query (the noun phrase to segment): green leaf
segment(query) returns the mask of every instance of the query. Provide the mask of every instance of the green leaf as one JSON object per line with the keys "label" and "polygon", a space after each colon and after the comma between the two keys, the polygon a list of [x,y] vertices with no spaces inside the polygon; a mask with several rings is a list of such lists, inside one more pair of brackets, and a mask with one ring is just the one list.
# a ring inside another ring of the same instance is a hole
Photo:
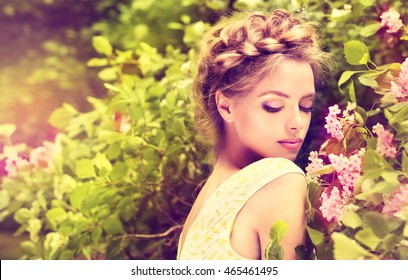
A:
{"label": "green leaf", "polygon": [[402,237],[399,233],[398,235],[392,233],[390,234],[388,234],[382,241],[381,248],[383,248],[388,251],[392,250],[396,248],[397,248],[397,244],[401,241]]}
{"label": "green leaf", "polygon": [[[354,110],[356,114],[360,115],[364,123],[366,121],[368,116],[367,113],[364,108],[360,107],[361,106],[356,106],[355,110]],[[364,134],[365,134],[368,132],[364,129],[365,130]],[[358,129],[360,129],[359,127]]]}
{"label": "green leaf", "polygon": [[358,79],[361,84],[372,88],[377,88],[378,86],[378,84],[376,80],[375,81],[376,76],[372,75],[363,75],[358,78]]}
{"label": "green leaf", "polygon": [[98,153],[93,160],[96,167],[98,168],[100,177],[101,176],[103,176],[110,172],[113,168],[111,163],[107,158],[105,154],[99,153]]}
{"label": "green leaf", "polygon": [[277,239],[279,242],[287,235],[288,231],[288,226],[284,221],[280,220],[279,220],[273,224],[270,231],[270,238],[273,239]]}
{"label": "green leaf", "polygon": [[331,13],[331,17],[332,19],[336,19],[344,17],[350,14],[351,13],[351,9],[340,9],[334,8]]}
{"label": "green leaf", "polygon": [[400,184],[399,177],[400,174],[398,172],[392,171],[385,171],[383,172],[382,172],[381,176],[388,184],[392,186],[392,190],[390,192],[392,191]]}
{"label": "green leaf", "polygon": [[251,9],[252,9],[260,5],[263,1],[261,0],[238,0],[234,2],[234,8],[238,10]]}
{"label": "green leaf", "polygon": [[21,208],[17,210],[14,215],[14,220],[18,223],[22,224],[27,222],[29,219],[34,218],[34,217],[30,210],[26,208]]}
{"label": "green leaf", "polygon": [[105,88],[114,92],[122,92],[121,89],[114,85],[108,83],[104,83]]}
{"label": "green leaf", "polygon": [[108,234],[110,235],[114,235],[120,233],[124,231],[122,224],[117,216],[111,216],[111,217],[103,221],[103,227]]}
{"label": "green leaf", "polygon": [[82,248],[82,252],[86,259],[89,260],[91,259],[91,248],[90,246],[86,246]]}
{"label": "green leaf", "polygon": [[101,36],[94,36],[92,39],[92,44],[95,50],[99,53],[108,56],[112,55],[113,49],[110,43],[105,37]]}
{"label": "green leaf", "polygon": [[206,1],[204,2],[207,7],[213,10],[218,11],[224,10],[228,8],[228,2],[221,0],[214,0],[210,1]]}
{"label": "green leaf", "polygon": [[403,231],[403,235],[404,237],[408,237],[408,223],[406,220],[405,225]]}
{"label": "green leaf", "polygon": [[351,40],[353,41],[349,41],[344,44],[344,52],[347,62],[352,65],[366,65],[370,59],[369,55],[369,51],[368,48],[363,42],[355,40]]}
{"label": "green leaf", "polygon": [[387,108],[390,111],[394,113],[395,113],[406,107],[408,104],[408,102],[399,102]]}
{"label": "green leaf", "polygon": [[286,223],[280,220],[279,220],[273,224],[270,231],[270,236],[271,240],[267,246],[265,253],[266,258],[269,260],[282,260],[284,257],[284,253],[283,249],[280,245],[281,240],[287,235],[288,231],[288,227]]}
{"label": "green leaf", "polygon": [[353,260],[371,258],[376,258],[376,256],[372,254],[359,245],[356,241],[351,239],[343,234],[341,233],[335,232],[330,236],[334,242],[334,256],[336,260]]}
{"label": "green leaf", "polygon": [[368,37],[373,35],[381,28],[381,24],[380,22],[376,22],[376,23],[371,24],[364,27],[360,30],[360,35],[364,37]]}
{"label": "green leaf", "polygon": [[360,3],[367,7],[372,6],[375,2],[375,0],[359,0]]}
{"label": "green leaf", "polygon": [[4,190],[0,190],[0,210],[2,210],[6,208],[7,207],[8,207],[10,201],[10,197],[8,193]]}
{"label": "green leaf", "polygon": [[184,123],[184,120],[180,118],[178,118],[174,120],[173,125],[173,129],[176,134],[177,135],[181,137],[188,135],[186,127]]}
{"label": "green leaf", "polygon": [[72,260],[74,257],[74,252],[71,250],[65,250],[62,252],[61,253],[59,257],[59,260]]}
{"label": "green leaf", "polygon": [[356,101],[355,91],[354,84],[354,83],[351,79],[351,81],[347,88],[348,90],[348,97],[350,101],[351,102],[355,103]]}
{"label": "green leaf", "polygon": [[[402,163],[403,171],[404,173],[408,173],[408,156],[406,151],[403,151],[402,156]],[[0,208],[1,210],[1,206]]]}
{"label": "green leaf", "polygon": [[362,169],[365,177],[376,179],[381,176],[382,172],[388,170],[388,171],[392,171],[393,169],[385,159],[379,154],[374,150],[368,149],[363,156],[362,165]]}
{"label": "green leaf", "polygon": [[23,253],[28,255],[31,256],[36,256],[38,254],[36,245],[31,241],[25,240],[27,241],[23,241],[20,245],[20,247]]}
{"label": "green leaf", "polygon": [[75,168],[76,174],[77,176],[82,179],[91,178],[96,177],[95,169],[94,168],[94,164],[93,160],[87,159],[81,159],[76,162],[76,170]]}
{"label": "green leaf", "polygon": [[112,81],[117,79],[117,71],[116,67],[107,67],[109,68],[105,68],[98,73],[98,76],[101,80],[106,81]]}
{"label": "green leaf", "polygon": [[372,229],[370,228],[364,228],[356,233],[355,238],[360,242],[372,250],[375,250],[378,245],[382,240],[382,239],[375,235]]}
{"label": "green leaf", "polygon": [[167,24],[167,28],[174,30],[182,30],[184,29],[184,25],[178,22],[170,22]]}
{"label": "green leaf", "polygon": [[53,111],[48,120],[49,123],[56,128],[62,128],[66,127],[73,117],[77,115],[78,111],[72,106],[64,102],[63,106]]}
{"label": "green leaf", "polygon": [[382,181],[378,183],[377,183],[373,189],[372,188],[371,193],[377,193],[381,194],[390,193],[395,190],[398,186],[398,184],[395,184],[388,181]]}
{"label": "green leaf", "polygon": [[94,229],[91,234],[91,238],[94,243],[99,243],[99,241],[101,237],[102,233],[102,228],[100,227],[98,227]]}
{"label": "green leaf", "polygon": [[10,212],[8,209],[6,210],[0,211],[0,222],[3,222],[5,218],[9,216]]}
{"label": "green leaf", "polygon": [[353,210],[352,209],[348,209],[344,214],[342,222],[347,226],[353,229],[355,229],[361,226],[362,226],[362,221],[358,214]]}
{"label": "green leaf", "polygon": [[114,131],[104,130],[103,130],[99,133],[98,138],[99,142],[102,143],[104,142],[110,145],[124,138],[124,135],[120,133]]}
{"label": "green leaf", "polygon": [[0,136],[6,137],[7,138],[11,137],[12,133],[13,135],[16,129],[16,125],[12,124],[1,124],[0,127]]}
{"label": "green leaf", "polygon": [[111,180],[114,181],[118,180],[126,176],[128,170],[128,166],[125,163],[121,162],[117,162],[113,167],[113,169],[110,175]]}
{"label": "green leaf", "polygon": [[84,202],[88,197],[90,190],[91,189],[89,184],[87,183],[83,183],[85,184],[80,184],[72,193],[70,197],[70,201],[72,206],[77,209],[80,210],[82,209],[82,205]]}
{"label": "green leaf", "polygon": [[364,228],[371,228],[375,235],[379,237],[380,238],[384,238],[388,233],[389,232],[388,225],[385,219],[382,214],[375,212],[368,212],[363,215],[363,224]]}
{"label": "green leaf", "polygon": [[339,89],[341,88],[343,84],[347,82],[354,74],[362,72],[363,71],[346,71],[344,72],[343,72],[338,82],[338,85]]}
{"label": "green leaf", "polygon": [[392,123],[403,122],[403,121],[408,119],[408,102],[403,102],[404,106],[399,110],[395,113],[391,119],[389,119],[391,124]]}
{"label": "green leaf", "polygon": [[319,231],[309,227],[308,225],[306,228],[310,239],[315,246],[316,246],[322,243],[324,239],[324,235],[323,233]]}
{"label": "green leaf", "polygon": [[57,207],[59,208],[54,208],[50,210],[46,213],[47,220],[51,226],[53,230],[56,230],[61,223],[64,222],[67,217],[67,213],[63,208]]}
{"label": "green leaf", "polygon": [[145,143],[144,139],[140,137],[136,136],[131,136],[133,137],[128,137],[124,142],[123,144],[126,151],[126,152],[131,153],[133,153],[140,149],[141,145]]}
{"label": "green leaf", "polygon": [[90,67],[99,67],[108,65],[108,60],[105,58],[94,58],[90,59],[87,63],[87,66]]}

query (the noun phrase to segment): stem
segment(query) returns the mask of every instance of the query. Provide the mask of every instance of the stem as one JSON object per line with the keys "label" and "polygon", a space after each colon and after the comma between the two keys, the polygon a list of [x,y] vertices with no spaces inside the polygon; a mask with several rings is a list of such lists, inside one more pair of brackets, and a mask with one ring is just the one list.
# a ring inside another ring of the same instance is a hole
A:
{"label": "stem", "polygon": [[177,225],[173,226],[166,231],[162,233],[154,234],[127,234],[118,236],[112,239],[114,240],[128,238],[138,238],[147,239],[160,238],[168,236],[173,231],[181,229],[184,226],[180,225]]}
{"label": "stem", "polygon": [[377,70],[378,68],[378,67],[375,63],[370,60],[369,63],[373,66],[374,66],[375,69],[371,69],[368,65],[367,63],[368,70],[369,69],[370,70]]}

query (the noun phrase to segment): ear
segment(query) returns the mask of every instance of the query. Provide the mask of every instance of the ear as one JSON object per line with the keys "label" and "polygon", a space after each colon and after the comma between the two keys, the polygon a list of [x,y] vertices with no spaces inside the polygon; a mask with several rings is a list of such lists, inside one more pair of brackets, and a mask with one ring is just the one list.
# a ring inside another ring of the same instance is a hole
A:
{"label": "ear", "polygon": [[224,95],[219,91],[216,91],[215,96],[215,98],[217,106],[218,111],[223,119],[227,122],[230,123],[232,122],[232,115],[231,110],[232,100]]}

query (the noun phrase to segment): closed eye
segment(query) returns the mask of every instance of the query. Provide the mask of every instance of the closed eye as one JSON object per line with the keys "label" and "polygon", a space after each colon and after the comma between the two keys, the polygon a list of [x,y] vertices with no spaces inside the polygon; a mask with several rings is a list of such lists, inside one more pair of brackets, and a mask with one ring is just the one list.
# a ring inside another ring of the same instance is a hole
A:
{"label": "closed eye", "polygon": [[307,107],[299,106],[300,110],[303,110],[301,111],[309,113],[315,111],[315,108],[313,107]]}
{"label": "closed eye", "polygon": [[270,113],[275,113],[281,111],[283,107],[276,108],[274,107],[269,106],[265,104],[263,104],[262,107],[264,110]]}

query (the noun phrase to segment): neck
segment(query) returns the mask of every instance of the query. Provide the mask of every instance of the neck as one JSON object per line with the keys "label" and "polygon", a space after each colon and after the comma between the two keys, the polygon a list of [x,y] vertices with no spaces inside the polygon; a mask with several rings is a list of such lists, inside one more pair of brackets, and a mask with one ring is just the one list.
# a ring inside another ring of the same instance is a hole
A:
{"label": "neck", "polygon": [[218,150],[217,155],[217,163],[236,169],[241,169],[250,164],[263,158],[263,157],[251,150],[246,147],[242,146],[241,142],[233,141],[229,141],[229,145],[221,144]]}

